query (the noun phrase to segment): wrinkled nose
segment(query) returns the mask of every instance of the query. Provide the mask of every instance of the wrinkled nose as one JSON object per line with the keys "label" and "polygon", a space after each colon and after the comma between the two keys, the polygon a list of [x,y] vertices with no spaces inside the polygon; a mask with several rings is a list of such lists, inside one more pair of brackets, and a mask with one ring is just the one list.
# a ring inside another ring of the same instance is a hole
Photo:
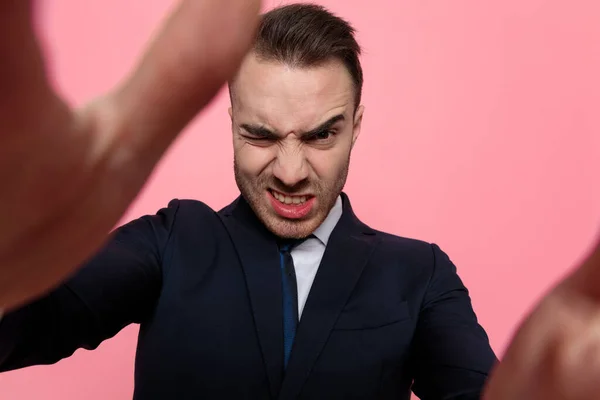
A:
{"label": "wrinkled nose", "polygon": [[291,188],[296,186],[304,181],[308,178],[308,167],[303,153],[301,149],[287,150],[281,149],[274,164],[273,171],[274,176],[286,186]]}

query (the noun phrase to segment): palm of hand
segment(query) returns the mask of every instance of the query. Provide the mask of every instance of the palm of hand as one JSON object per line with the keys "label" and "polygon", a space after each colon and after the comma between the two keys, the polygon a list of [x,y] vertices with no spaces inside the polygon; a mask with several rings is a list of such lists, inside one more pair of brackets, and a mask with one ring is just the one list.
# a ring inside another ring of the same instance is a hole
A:
{"label": "palm of hand", "polygon": [[[30,22],[31,2],[3,2],[0,14],[0,56],[10,62],[0,65],[0,86],[7,88],[0,96],[0,125],[4,129],[0,138],[0,178],[5,187],[0,193],[0,206],[3,212],[0,240],[0,269],[5,279],[0,280],[0,307],[12,307],[30,299],[32,293],[40,294],[62,280],[101,245],[140,189],[163,153],[186,125],[212,98],[227,79],[231,78],[252,42],[260,3],[256,0],[188,0],[181,3],[156,37],[133,74],[112,92],[91,103],[81,110],[73,111],[56,95],[46,80],[43,61]],[[9,282],[20,282],[19,288]]]}
{"label": "palm of hand", "polygon": [[570,276],[553,289],[538,305],[518,330],[502,361],[496,368],[492,375],[484,398],[488,400],[589,400],[600,396],[600,243],[593,254]]}

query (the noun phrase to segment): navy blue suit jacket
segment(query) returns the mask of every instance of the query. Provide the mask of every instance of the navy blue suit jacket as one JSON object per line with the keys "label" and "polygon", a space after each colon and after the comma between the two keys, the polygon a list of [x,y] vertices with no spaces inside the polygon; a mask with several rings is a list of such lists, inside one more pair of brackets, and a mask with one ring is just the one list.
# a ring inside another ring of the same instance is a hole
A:
{"label": "navy blue suit jacket", "polygon": [[344,212],[332,234],[307,301],[287,369],[283,371],[282,297],[278,250],[273,235],[267,231],[241,197],[218,213],[199,201],[175,200],[155,215],[142,217],[117,229],[104,248],[64,284],[46,296],[6,316],[0,324],[0,370],[4,371],[37,364],[50,364],[71,355],[78,348],[93,349],[131,323],[141,324],[135,363],[135,399],[409,399],[411,388],[422,399],[478,399],[489,371],[496,360],[485,333],[476,320],[467,291],[449,258],[435,245],[375,231],[359,221],[353,212],[346,194],[342,194]]}

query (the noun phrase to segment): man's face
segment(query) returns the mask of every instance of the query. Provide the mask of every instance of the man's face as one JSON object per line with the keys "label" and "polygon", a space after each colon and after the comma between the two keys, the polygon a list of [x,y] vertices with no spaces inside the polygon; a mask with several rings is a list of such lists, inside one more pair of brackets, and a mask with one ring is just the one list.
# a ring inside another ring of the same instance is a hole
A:
{"label": "man's face", "polygon": [[243,63],[232,87],[233,103],[230,112],[232,119],[235,179],[240,190],[256,214],[269,230],[280,237],[301,238],[308,236],[322,223],[333,206],[346,181],[352,147],[359,134],[363,110],[362,106],[355,111],[355,91],[350,75],[341,62],[332,61],[317,67],[295,68],[277,62],[261,60],[251,53]]}

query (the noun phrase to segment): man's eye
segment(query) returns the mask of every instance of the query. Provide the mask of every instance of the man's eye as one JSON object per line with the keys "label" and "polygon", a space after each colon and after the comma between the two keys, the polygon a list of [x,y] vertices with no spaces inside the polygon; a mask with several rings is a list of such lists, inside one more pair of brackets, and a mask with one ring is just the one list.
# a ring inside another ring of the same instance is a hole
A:
{"label": "man's eye", "polygon": [[255,141],[255,142],[258,141],[264,142],[272,140],[271,138],[263,136],[244,135],[243,137],[248,140]]}
{"label": "man's eye", "polygon": [[316,133],[309,138],[309,140],[315,140],[317,141],[322,140],[326,140],[331,138],[331,137],[336,133],[330,130],[325,130],[327,131],[323,131]]}

